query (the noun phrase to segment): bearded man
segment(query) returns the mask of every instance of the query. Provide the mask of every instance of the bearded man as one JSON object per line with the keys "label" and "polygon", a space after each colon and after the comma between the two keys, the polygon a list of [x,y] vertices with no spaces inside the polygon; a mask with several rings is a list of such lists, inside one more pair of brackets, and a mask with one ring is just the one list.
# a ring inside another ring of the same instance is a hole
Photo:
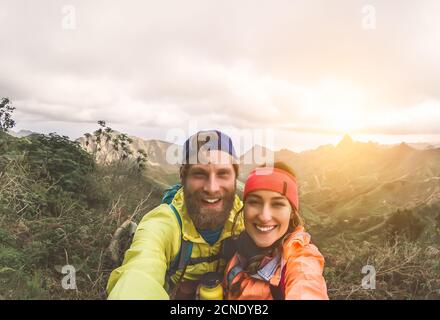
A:
{"label": "bearded man", "polygon": [[163,203],[146,214],[136,230],[131,247],[127,251],[122,265],[111,273],[107,287],[108,299],[195,299],[197,285],[204,273],[211,272],[222,274],[225,264],[222,254],[222,243],[233,235],[244,231],[243,222],[239,213],[242,207],[242,202],[236,194],[236,181],[238,174],[237,159],[231,138],[219,131],[199,131],[184,143],[182,163],[180,169],[181,188],[177,191],[169,204]]}

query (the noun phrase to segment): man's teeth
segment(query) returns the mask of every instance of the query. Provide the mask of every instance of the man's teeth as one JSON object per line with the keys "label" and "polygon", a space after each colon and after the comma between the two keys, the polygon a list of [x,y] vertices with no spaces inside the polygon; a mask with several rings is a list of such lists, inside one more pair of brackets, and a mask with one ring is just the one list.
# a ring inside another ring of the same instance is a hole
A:
{"label": "man's teeth", "polygon": [[221,199],[218,198],[216,199],[205,199],[203,200],[209,203],[215,203],[219,201]]}
{"label": "man's teeth", "polygon": [[261,231],[266,232],[273,230],[276,226],[262,226],[256,225],[256,228]]}

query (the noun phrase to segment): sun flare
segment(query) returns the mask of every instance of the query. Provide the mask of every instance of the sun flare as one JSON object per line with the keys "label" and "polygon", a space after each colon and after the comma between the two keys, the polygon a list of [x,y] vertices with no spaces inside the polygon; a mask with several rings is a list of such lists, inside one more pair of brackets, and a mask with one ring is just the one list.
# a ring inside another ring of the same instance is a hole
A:
{"label": "sun flare", "polygon": [[365,94],[361,89],[353,84],[349,83],[340,82],[332,80],[327,80],[322,82],[315,88],[314,92],[309,98],[307,105],[311,112],[320,120],[322,127],[337,133],[349,133],[360,129],[366,125],[367,118],[364,111],[365,99]]}

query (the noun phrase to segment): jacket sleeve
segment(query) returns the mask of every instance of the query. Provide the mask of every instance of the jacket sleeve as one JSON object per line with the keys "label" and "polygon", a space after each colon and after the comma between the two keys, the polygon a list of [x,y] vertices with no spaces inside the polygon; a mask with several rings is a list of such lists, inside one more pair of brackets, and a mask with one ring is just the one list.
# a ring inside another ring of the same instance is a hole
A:
{"label": "jacket sleeve", "polygon": [[178,222],[174,216],[168,212],[167,205],[161,205],[146,214],[140,223],[136,231],[131,247],[126,252],[123,264],[112,272],[109,279],[107,287],[108,299],[134,299],[163,300],[170,299],[164,288],[165,278],[166,271],[173,257],[177,255],[180,244],[180,234]]}
{"label": "jacket sleeve", "polygon": [[304,246],[298,245],[294,251],[295,253],[288,257],[286,264],[285,275],[285,300],[328,300],[327,289],[324,277],[323,278],[324,259],[322,255],[316,247],[312,244],[308,244]]}

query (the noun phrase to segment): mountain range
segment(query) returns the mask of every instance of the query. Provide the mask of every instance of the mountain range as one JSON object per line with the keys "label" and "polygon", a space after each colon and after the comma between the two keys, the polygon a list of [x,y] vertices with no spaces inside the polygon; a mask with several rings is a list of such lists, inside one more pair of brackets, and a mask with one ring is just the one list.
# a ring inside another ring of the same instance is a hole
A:
{"label": "mountain range", "polygon": [[[342,230],[368,234],[372,232],[379,233],[401,220],[395,218],[405,212],[404,227],[409,228],[422,224],[421,230],[430,236],[440,237],[440,161],[440,148],[431,147],[427,148],[414,148],[411,144],[403,143],[396,145],[386,146],[371,142],[366,143],[353,140],[349,135],[345,135],[337,145],[325,145],[312,150],[297,153],[287,149],[273,151],[260,146],[255,146],[240,157],[240,173],[238,179],[237,188],[240,195],[247,176],[252,169],[258,165],[255,161],[249,162],[253,155],[260,154],[264,155],[273,154],[275,161],[283,161],[292,167],[296,173],[300,195],[300,212],[309,226],[319,228],[318,234],[325,234],[326,238],[332,233],[337,233]],[[134,152],[142,148],[147,154],[147,168],[145,174],[156,187],[163,189],[179,181],[178,164],[169,164],[166,158],[167,151],[170,147],[181,148],[168,142],[157,140],[146,140],[132,136],[132,143],[130,147]],[[83,148],[91,153],[96,146],[91,138],[81,137],[77,140]],[[102,152],[110,161],[118,156],[116,152],[103,146]],[[16,135],[23,136],[27,132],[20,132]]]}
{"label": "mountain range", "polygon": [[[244,181],[251,170],[258,165],[254,162],[244,162],[251,159],[253,154],[266,154],[273,153],[276,161],[284,161],[296,171],[299,187],[302,213],[310,223],[322,224],[322,219],[328,218],[354,227],[361,222],[365,228],[374,227],[378,222],[382,223],[384,217],[392,214],[398,210],[414,209],[423,206],[432,206],[440,203],[440,148],[416,149],[405,143],[391,146],[385,146],[371,142],[366,143],[353,140],[349,135],[345,135],[336,146],[327,145],[311,150],[298,153],[285,149],[273,152],[261,146],[255,146],[240,157],[240,172],[237,190],[242,191]],[[163,186],[178,182],[178,166],[167,164],[166,153],[171,144],[167,142],[156,140],[148,140],[132,137],[133,141],[133,151],[142,148],[147,152],[148,162],[146,173]],[[85,145],[85,137],[78,140],[89,151],[93,144]]]}

